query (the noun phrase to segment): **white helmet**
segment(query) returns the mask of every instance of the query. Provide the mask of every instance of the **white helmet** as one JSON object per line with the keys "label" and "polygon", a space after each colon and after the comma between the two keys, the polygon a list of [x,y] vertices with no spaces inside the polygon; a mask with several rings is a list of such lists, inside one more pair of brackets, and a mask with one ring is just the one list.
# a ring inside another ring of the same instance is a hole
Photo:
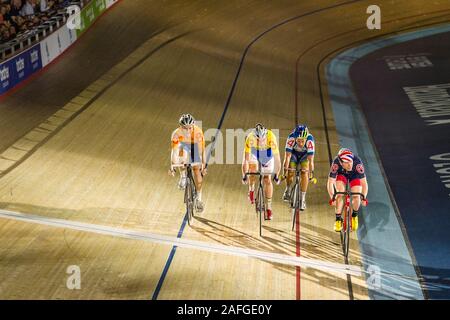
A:
{"label": "white helmet", "polygon": [[254,132],[256,136],[256,137],[261,138],[265,138],[267,134],[267,130],[262,124],[258,123],[255,127]]}
{"label": "white helmet", "polygon": [[182,126],[193,125],[195,122],[195,120],[192,115],[188,114],[184,114],[180,117],[179,122],[179,124]]}

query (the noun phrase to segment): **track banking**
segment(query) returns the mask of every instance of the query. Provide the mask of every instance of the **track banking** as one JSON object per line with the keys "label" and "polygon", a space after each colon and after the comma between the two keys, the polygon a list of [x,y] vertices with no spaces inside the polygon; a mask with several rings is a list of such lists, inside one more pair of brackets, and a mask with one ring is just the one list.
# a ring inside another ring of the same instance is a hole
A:
{"label": "track banking", "polygon": [[441,125],[450,124],[450,83],[445,84],[433,85],[424,86],[406,87],[404,89],[414,107],[422,119],[424,119],[428,126]]}
{"label": "track banking", "polygon": [[449,189],[449,198],[450,196],[450,152],[448,153],[440,154],[432,156],[429,158],[434,162],[433,165],[438,175],[439,175],[441,181],[444,185],[445,188]]}

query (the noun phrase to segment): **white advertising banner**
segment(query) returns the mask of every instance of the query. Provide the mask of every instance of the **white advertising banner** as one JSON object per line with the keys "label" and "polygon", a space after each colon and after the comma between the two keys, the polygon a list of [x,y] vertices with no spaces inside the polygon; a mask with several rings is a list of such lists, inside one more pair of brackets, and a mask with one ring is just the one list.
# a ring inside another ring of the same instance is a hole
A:
{"label": "white advertising banner", "polygon": [[41,47],[42,65],[44,67],[56,58],[60,53],[60,51],[58,43],[58,34],[59,33],[55,32],[49,36],[42,41],[40,42]]}
{"label": "white advertising banner", "polygon": [[60,49],[61,53],[67,49],[72,44],[76,41],[76,31],[70,29],[66,26],[64,26],[58,30],[58,34],[60,42]]}
{"label": "white advertising banner", "polygon": [[67,28],[67,26],[64,26],[43,40],[41,44],[42,66],[44,67],[51,62],[63,52],[72,44],[76,41],[76,32]]}

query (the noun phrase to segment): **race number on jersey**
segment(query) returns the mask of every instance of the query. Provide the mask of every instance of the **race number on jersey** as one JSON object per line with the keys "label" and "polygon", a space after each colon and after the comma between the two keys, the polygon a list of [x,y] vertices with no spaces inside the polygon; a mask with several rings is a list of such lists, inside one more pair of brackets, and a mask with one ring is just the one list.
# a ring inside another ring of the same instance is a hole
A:
{"label": "race number on jersey", "polygon": [[295,143],[295,139],[294,138],[290,138],[287,140],[286,147],[292,149],[292,147],[293,147]]}
{"label": "race number on jersey", "polygon": [[314,142],[312,140],[308,140],[307,143],[307,152],[309,153],[313,153],[314,151]]}

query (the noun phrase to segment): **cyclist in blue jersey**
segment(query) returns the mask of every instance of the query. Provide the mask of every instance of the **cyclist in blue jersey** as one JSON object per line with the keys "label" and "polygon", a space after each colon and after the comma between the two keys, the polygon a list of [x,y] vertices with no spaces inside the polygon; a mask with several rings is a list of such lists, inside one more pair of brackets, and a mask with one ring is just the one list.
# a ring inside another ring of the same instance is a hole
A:
{"label": "cyclist in blue jersey", "polygon": [[287,168],[291,168],[304,169],[301,173],[301,183],[300,185],[302,202],[300,210],[306,210],[306,203],[305,199],[309,180],[313,178],[314,170],[314,164],[315,144],[314,137],[309,132],[307,126],[303,125],[298,125],[289,135],[286,142],[284,164],[283,163],[284,175],[286,178],[286,189],[283,196],[283,201],[290,201],[291,187],[293,183],[295,172]]}

